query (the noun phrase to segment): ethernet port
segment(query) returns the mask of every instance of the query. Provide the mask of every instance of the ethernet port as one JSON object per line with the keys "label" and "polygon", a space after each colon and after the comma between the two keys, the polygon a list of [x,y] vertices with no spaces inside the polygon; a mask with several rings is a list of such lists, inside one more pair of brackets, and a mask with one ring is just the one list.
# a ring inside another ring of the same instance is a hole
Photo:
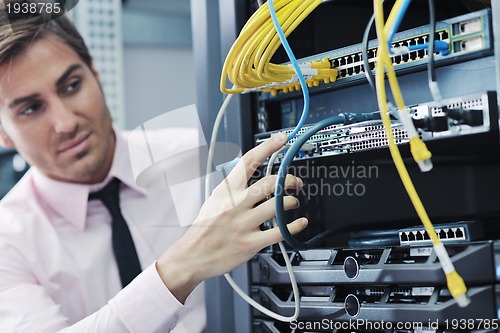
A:
{"label": "ethernet port", "polygon": [[409,240],[408,235],[406,232],[401,232],[400,235],[400,241],[403,242],[407,242]]}
{"label": "ethernet port", "polygon": [[447,234],[445,230],[443,229],[441,229],[438,233],[439,239],[443,239],[442,240],[447,238]]}
{"label": "ethernet port", "polygon": [[338,73],[338,77],[342,78],[346,77],[346,71],[345,69],[341,69]]}
{"label": "ethernet port", "polygon": [[340,63],[339,59],[337,58],[332,60],[331,61],[332,67],[335,68],[339,67]]}
{"label": "ethernet port", "polygon": [[408,236],[409,236],[409,241],[415,241],[416,239],[416,237],[414,233],[412,232],[410,232]]}
{"label": "ethernet port", "polygon": [[413,51],[409,53],[409,57],[411,61],[413,61],[417,60],[417,52],[415,51]]}
{"label": "ethernet port", "polygon": [[452,229],[445,229],[447,234],[447,239],[455,239],[455,234]]}
{"label": "ethernet port", "polygon": [[353,69],[354,68],[350,67],[348,68],[347,69],[347,76],[349,76],[353,75]]}
{"label": "ethernet port", "polygon": [[355,66],[354,69],[354,74],[359,74],[361,71],[361,65],[357,65],[359,66]]}
{"label": "ethernet port", "polygon": [[440,31],[440,40],[447,40],[449,38],[449,34],[447,30],[442,30],[444,31]]}
{"label": "ethernet port", "polygon": [[424,240],[430,240],[430,237],[428,233],[426,232],[428,231],[425,231],[423,237]]}
{"label": "ethernet port", "polygon": [[417,59],[423,59],[426,55],[425,50],[418,50],[416,51],[417,55]]}
{"label": "ethernet port", "polygon": [[416,234],[416,240],[418,241],[422,241],[423,239],[423,235],[421,231],[418,231]]}
{"label": "ethernet port", "polygon": [[458,228],[457,228],[455,232],[456,237],[460,239],[464,238],[464,234],[463,229],[462,227]]}
{"label": "ethernet port", "polygon": [[401,62],[404,63],[405,63],[409,61],[409,54],[403,54],[401,57]]}
{"label": "ethernet port", "polygon": [[402,57],[400,56],[395,56],[393,59],[393,63],[396,64],[400,64],[402,60]]}

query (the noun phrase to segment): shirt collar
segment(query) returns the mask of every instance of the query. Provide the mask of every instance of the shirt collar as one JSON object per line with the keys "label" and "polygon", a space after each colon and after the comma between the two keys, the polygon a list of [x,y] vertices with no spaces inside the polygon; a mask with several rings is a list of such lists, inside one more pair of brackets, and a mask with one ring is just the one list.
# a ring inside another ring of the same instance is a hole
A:
{"label": "shirt collar", "polygon": [[85,229],[87,211],[88,197],[89,193],[99,190],[103,187],[114,177],[118,178],[127,186],[143,194],[147,194],[145,190],[136,184],[132,173],[130,162],[129,152],[127,144],[126,135],[114,130],[116,141],[115,151],[111,168],[107,176],[103,182],[95,184],[82,184],[60,181],[49,178],[42,173],[37,168],[33,168],[33,177],[34,185],[41,198],[57,213],[80,230]]}

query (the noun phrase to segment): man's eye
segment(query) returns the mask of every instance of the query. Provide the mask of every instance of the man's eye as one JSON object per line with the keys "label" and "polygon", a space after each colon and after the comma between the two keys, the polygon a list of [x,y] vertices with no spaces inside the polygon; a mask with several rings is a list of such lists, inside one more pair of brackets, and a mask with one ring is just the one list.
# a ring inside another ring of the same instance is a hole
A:
{"label": "man's eye", "polygon": [[41,109],[43,105],[41,102],[34,102],[25,107],[20,110],[19,114],[22,116],[28,116],[32,115]]}
{"label": "man's eye", "polygon": [[66,86],[63,92],[63,94],[70,94],[76,91],[77,91],[81,84],[81,80],[77,79],[70,81]]}

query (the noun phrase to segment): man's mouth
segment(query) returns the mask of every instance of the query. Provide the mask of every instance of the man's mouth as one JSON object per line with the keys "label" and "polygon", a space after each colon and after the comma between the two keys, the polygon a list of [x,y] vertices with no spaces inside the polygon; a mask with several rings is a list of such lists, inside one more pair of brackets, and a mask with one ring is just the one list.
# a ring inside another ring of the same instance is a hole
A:
{"label": "man's mouth", "polygon": [[82,133],[73,139],[72,139],[61,144],[57,152],[59,154],[67,154],[72,155],[72,156],[80,153],[86,149],[87,149],[88,145],[88,139],[92,133],[93,132],[85,132],[87,133]]}

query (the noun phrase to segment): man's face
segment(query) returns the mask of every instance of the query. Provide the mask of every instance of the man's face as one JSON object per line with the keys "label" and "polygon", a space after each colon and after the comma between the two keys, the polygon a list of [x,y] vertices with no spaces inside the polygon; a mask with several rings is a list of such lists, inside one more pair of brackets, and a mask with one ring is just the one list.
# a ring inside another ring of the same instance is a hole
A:
{"label": "man's face", "polygon": [[95,183],[103,180],[108,172],[112,162],[115,140],[111,125],[111,120],[98,79],[97,73],[88,67],[70,47],[54,37],[40,39],[28,47],[25,52],[14,58],[12,62],[0,66],[0,140],[6,148],[15,148],[31,165],[35,166],[50,178],[77,183]]}

